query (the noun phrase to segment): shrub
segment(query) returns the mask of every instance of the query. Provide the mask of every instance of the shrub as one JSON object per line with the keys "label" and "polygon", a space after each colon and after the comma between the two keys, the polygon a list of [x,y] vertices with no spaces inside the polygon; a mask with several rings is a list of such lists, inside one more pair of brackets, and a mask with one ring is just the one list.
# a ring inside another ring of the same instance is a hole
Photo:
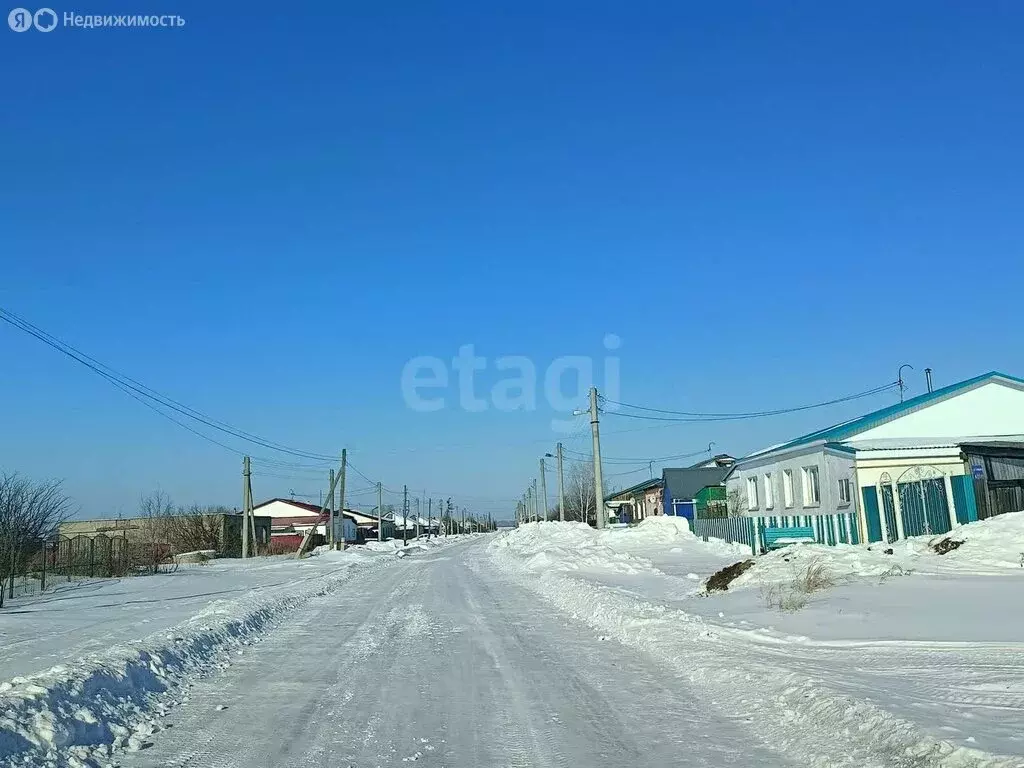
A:
{"label": "shrub", "polygon": [[836,578],[821,561],[813,560],[801,571],[793,564],[793,576],[788,582],[761,585],[761,595],[768,608],[786,611],[795,611],[806,606],[811,594],[829,589],[836,585]]}

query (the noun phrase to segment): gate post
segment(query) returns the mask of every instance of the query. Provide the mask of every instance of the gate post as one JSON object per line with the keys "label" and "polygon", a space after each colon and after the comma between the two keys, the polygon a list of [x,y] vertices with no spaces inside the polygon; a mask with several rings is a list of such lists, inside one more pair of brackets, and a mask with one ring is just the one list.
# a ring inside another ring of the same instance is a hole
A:
{"label": "gate post", "polygon": [[889,536],[887,519],[884,502],[884,496],[881,489],[881,480],[875,487],[878,503],[881,537],[881,543],[886,546],[889,542]]}
{"label": "gate post", "polygon": [[895,480],[892,484],[893,494],[893,504],[894,508],[897,532],[897,540],[904,540],[906,537],[904,531],[904,526],[902,508],[900,501],[899,484]]}
{"label": "gate post", "polygon": [[950,530],[954,529],[958,523],[957,519],[955,503],[952,487],[951,478],[949,474],[944,473],[943,476],[945,495],[946,493],[948,511],[950,522]]}
{"label": "gate post", "polygon": [[44,537],[42,545],[42,567],[40,587],[40,593],[44,592],[46,587],[46,577],[47,555],[47,542]]}

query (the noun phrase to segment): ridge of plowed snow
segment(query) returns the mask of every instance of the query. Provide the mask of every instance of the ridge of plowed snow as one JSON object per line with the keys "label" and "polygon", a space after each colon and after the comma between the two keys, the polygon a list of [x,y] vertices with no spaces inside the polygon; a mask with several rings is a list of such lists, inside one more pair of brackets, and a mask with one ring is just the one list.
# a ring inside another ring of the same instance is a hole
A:
{"label": "ridge of plowed snow", "polygon": [[[831,691],[824,680],[783,668],[757,655],[749,642],[735,633],[714,626],[685,611],[645,601],[572,574],[572,566],[558,565],[539,570],[534,566],[542,554],[552,561],[575,556],[565,544],[568,535],[543,524],[502,534],[488,546],[492,561],[520,584],[531,589],[559,609],[628,646],[642,649],[706,692],[708,698],[722,714],[743,719],[749,729],[763,741],[814,766],[898,767],[1001,768],[1020,767],[1020,758],[998,756],[937,739],[865,698],[856,698]],[[620,532],[603,532],[585,531],[581,525],[571,535],[585,554],[598,542]],[[677,535],[683,554],[697,551],[706,545],[694,536],[689,542]],[[652,527],[646,522],[637,527],[635,536],[655,538]]]}
{"label": "ridge of plowed snow", "polygon": [[170,707],[188,700],[191,682],[231,666],[233,658],[245,653],[247,647],[260,641],[269,629],[309,602],[343,587],[353,573],[398,561],[385,555],[329,553],[324,560],[338,560],[338,567],[304,579],[297,571],[294,585],[270,593],[253,590],[236,599],[212,601],[189,620],[135,642],[130,642],[33,674],[0,683],[0,766],[65,766],[89,768],[120,749],[140,749],[148,736],[160,729],[159,719]]}

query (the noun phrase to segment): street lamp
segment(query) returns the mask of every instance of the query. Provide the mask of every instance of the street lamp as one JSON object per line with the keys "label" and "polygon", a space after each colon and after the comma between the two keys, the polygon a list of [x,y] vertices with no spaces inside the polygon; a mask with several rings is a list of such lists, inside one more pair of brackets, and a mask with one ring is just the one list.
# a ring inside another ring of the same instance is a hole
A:
{"label": "street lamp", "polygon": [[545,453],[545,457],[556,458],[557,462],[558,494],[559,502],[559,522],[565,522],[564,493],[562,443],[560,442],[556,444],[556,454]]}

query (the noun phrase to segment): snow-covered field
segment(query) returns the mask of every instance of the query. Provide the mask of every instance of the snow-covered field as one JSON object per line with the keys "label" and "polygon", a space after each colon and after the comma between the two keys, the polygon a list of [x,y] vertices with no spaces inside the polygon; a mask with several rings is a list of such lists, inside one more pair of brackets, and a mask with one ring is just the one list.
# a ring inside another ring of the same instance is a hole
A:
{"label": "snow-covered field", "polygon": [[36,598],[12,601],[0,613],[0,765],[90,765],[121,748],[138,747],[157,727],[159,717],[186,696],[191,682],[228,666],[275,625],[315,598],[331,594],[357,575],[397,561],[397,557],[458,542],[459,536],[402,547],[401,542],[353,548],[343,552],[322,550],[303,560],[283,557],[214,561],[206,565],[184,566],[174,573],[64,584]]}
{"label": "snow-covered field", "polygon": [[[957,528],[948,537],[965,542],[957,550],[938,556],[922,539],[887,547],[796,547],[762,557],[725,592],[704,593],[705,578],[721,567],[750,557],[748,549],[694,538],[683,521],[656,517],[632,529],[595,531],[579,524],[535,523],[496,538],[489,546],[493,562],[513,579],[601,633],[649,653],[700,688],[724,716],[742,718],[757,737],[812,765],[1024,766],[1024,619],[1022,612],[1024,513]],[[803,595],[787,611],[777,608],[777,594],[791,590],[812,565],[827,573],[826,588]]]}

